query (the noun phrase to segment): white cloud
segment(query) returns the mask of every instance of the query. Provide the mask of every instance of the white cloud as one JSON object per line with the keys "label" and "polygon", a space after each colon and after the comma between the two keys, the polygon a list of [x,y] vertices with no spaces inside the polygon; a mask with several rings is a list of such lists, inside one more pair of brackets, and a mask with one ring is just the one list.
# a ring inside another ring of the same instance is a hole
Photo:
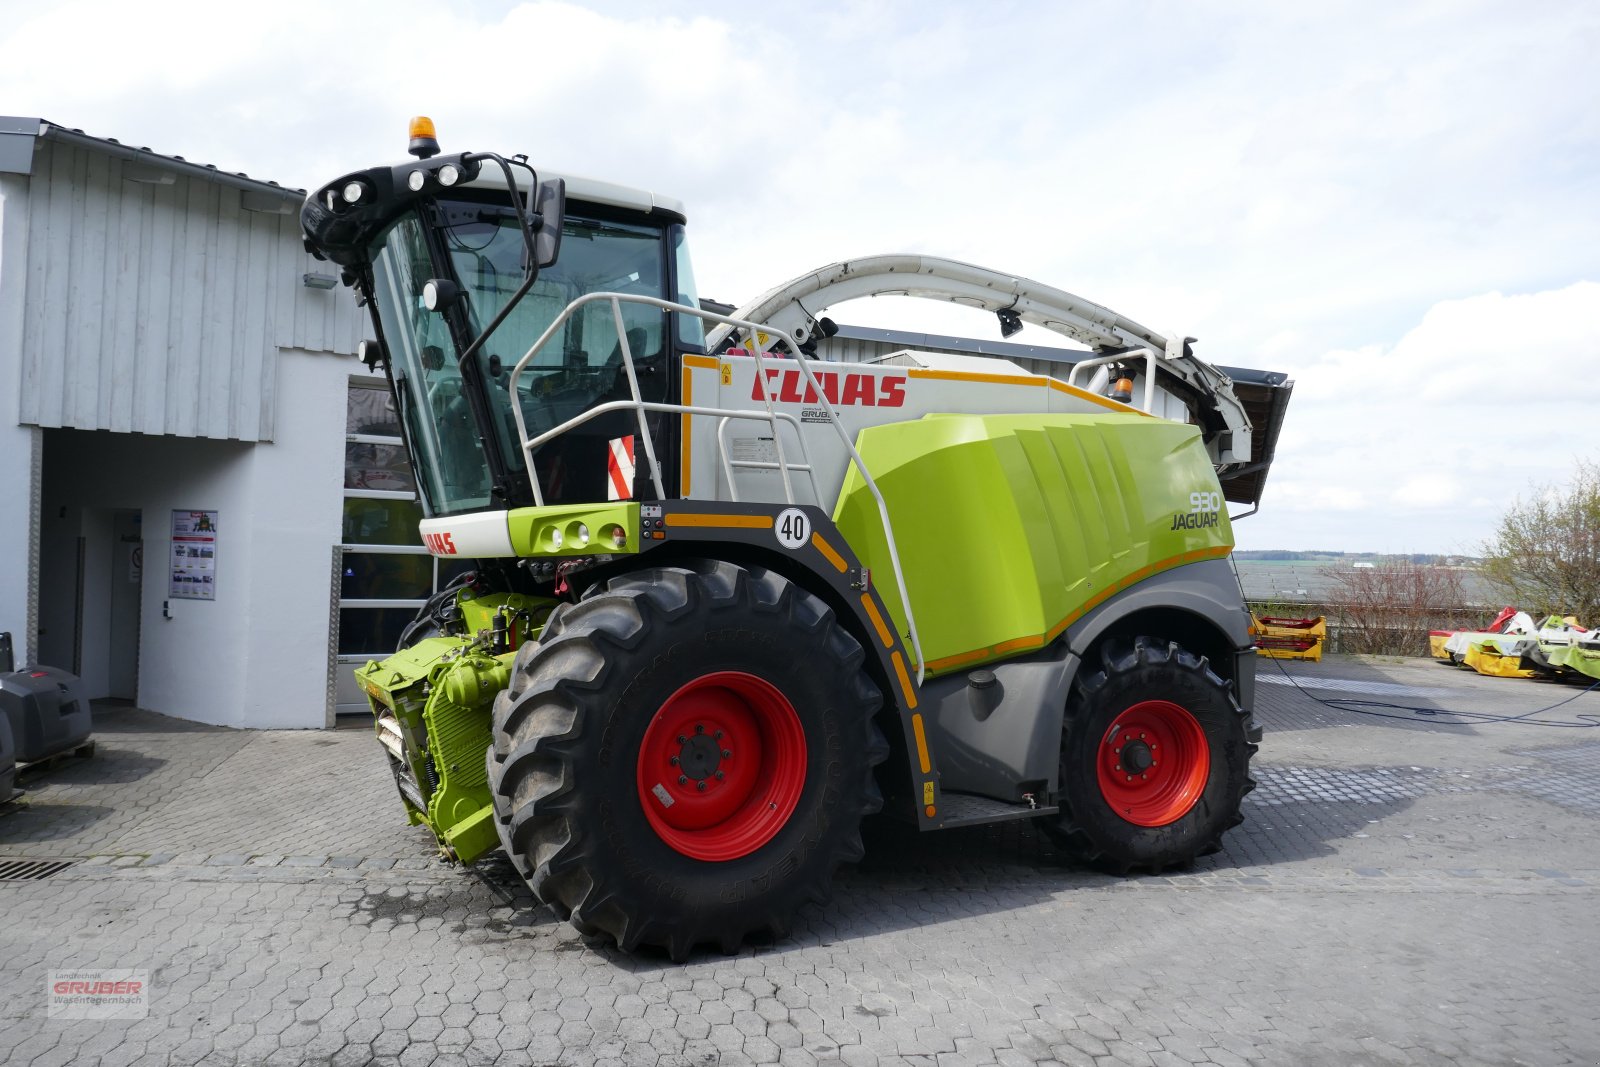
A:
{"label": "white cloud", "polygon": [[1404,479],[1389,492],[1388,501],[1392,506],[1435,508],[1458,507],[1464,491],[1462,480],[1450,471],[1438,470],[1429,473]]}
{"label": "white cloud", "polygon": [[[1593,434],[1600,395],[1600,283],[1580,282],[1557,290],[1509,296],[1496,292],[1435,304],[1395,343],[1331,351],[1299,374],[1262,513],[1238,528],[1244,547],[1329,547],[1399,551],[1476,551],[1505,507],[1541,485],[1564,482],[1576,459],[1600,452]],[[1358,496],[1363,502],[1360,516],[1341,515]]]}
{"label": "white cloud", "polygon": [[[736,302],[804,270],[848,256],[903,250],[936,253],[1035,277],[1155,326],[1198,334],[1200,354],[1222,363],[1286,370],[1300,381],[1263,511],[1239,535],[1327,545],[1329,537],[1423,549],[1477,536],[1472,500],[1498,501],[1535,467],[1472,469],[1460,448],[1483,441],[1592,440],[1576,393],[1598,379],[1570,362],[1589,334],[1573,333],[1600,277],[1600,67],[1593,62],[1600,6],[1435,0],[1413,4],[1236,2],[1029,5],[778,3],[561,3],[287,2],[272,6],[70,0],[11,8],[0,36],[0,95],[8,109],[288,183],[311,185],[401,153],[406,117],[431,113],[447,147],[526,151],[539,164],[658,189],[687,201],[704,292]],[[995,337],[993,320],[946,308],[881,301],[848,309],[864,323]]]}

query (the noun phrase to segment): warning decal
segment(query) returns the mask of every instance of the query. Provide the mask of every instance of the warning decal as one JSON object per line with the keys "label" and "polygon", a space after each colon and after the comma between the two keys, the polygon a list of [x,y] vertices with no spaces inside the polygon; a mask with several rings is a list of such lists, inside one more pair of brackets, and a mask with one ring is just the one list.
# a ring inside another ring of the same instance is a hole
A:
{"label": "warning decal", "polygon": [[611,439],[608,444],[608,500],[624,500],[631,499],[635,470],[634,436],[630,435],[621,438]]}

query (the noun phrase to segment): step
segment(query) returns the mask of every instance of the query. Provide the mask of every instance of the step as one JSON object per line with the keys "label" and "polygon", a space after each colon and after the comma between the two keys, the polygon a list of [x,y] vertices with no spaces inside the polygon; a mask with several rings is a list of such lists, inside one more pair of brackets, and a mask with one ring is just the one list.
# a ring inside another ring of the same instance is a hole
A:
{"label": "step", "polygon": [[942,828],[979,825],[1051,815],[1058,812],[1057,806],[1017,804],[974,795],[946,792],[941,795],[939,812],[942,817]]}

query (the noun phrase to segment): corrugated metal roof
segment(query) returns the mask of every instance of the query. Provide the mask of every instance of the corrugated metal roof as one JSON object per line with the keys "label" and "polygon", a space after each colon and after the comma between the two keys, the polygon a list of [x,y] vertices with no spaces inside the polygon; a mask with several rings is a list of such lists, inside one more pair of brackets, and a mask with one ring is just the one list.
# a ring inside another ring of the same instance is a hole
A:
{"label": "corrugated metal roof", "polygon": [[1020,358],[1069,365],[1096,354],[1086,349],[1076,349],[907,331],[841,325],[836,336],[844,340],[868,341],[897,348],[904,348]]}
{"label": "corrugated metal roof", "polygon": [[316,267],[302,247],[298,213],[302,192],[46,124],[0,119],[0,138],[26,138],[28,167],[5,176],[19,188],[4,202],[8,220],[25,212],[21,243],[8,250],[7,285],[25,287],[19,375],[21,421],[30,425],[253,441],[272,439],[276,424],[278,354],[281,349],[350,353],[362,334],[364,317],[345,293],[305,288],[300,279]]}
{"label": "corrugated metal roof", "polygon": [[[0,138],[28,138],[59,141],[99,151],[124,159],[167,168],[179,173],[187,173],[227,185],[296,200],[304,200],[305,190],[281,185],[276,181],[254,178],[243,172],[229,172],[216,165],[192,162],[181,156],[158,153],[148,147],[127,145],[114,138],[96,137],[76,128],[63,126],[45,119],[20,116],[0,116]],[[9,152],[0,150],[0,172],[31,173],[31,166],[19,155],[20,144],[13,143]]]}

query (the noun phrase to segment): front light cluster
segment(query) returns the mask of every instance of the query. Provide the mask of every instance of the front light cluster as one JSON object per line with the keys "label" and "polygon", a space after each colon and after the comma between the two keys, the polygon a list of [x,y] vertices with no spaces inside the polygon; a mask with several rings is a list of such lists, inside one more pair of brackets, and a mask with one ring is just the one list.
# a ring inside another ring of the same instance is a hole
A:
{"label": "front light cluster", "polygon": [[[565,547],[569,550],[586,548],[590,543],[592,534],[588,524],[582,521],[572,521],[563,526],[553,525],[540,535],[537,543],[543,548],[550,551],[560,551]],[[625,542],[617,541],[618,546]]]}
{"label": "front light cluster", "polygon": [[342,213],[372,200],[372,188],[365,180],[352,178],[339,185],[331,186],[325,189],[322,195],[326,206],[329,211]]}
{"label": "front light cluster", "polygon": [[445,188],[453,187],[462,181],[464,176],[461,168],[453,163],[446,163],[434,169],[417,169],[410,172],[406,179],[409,189],[414,192],[422,192],[430,180]]}

